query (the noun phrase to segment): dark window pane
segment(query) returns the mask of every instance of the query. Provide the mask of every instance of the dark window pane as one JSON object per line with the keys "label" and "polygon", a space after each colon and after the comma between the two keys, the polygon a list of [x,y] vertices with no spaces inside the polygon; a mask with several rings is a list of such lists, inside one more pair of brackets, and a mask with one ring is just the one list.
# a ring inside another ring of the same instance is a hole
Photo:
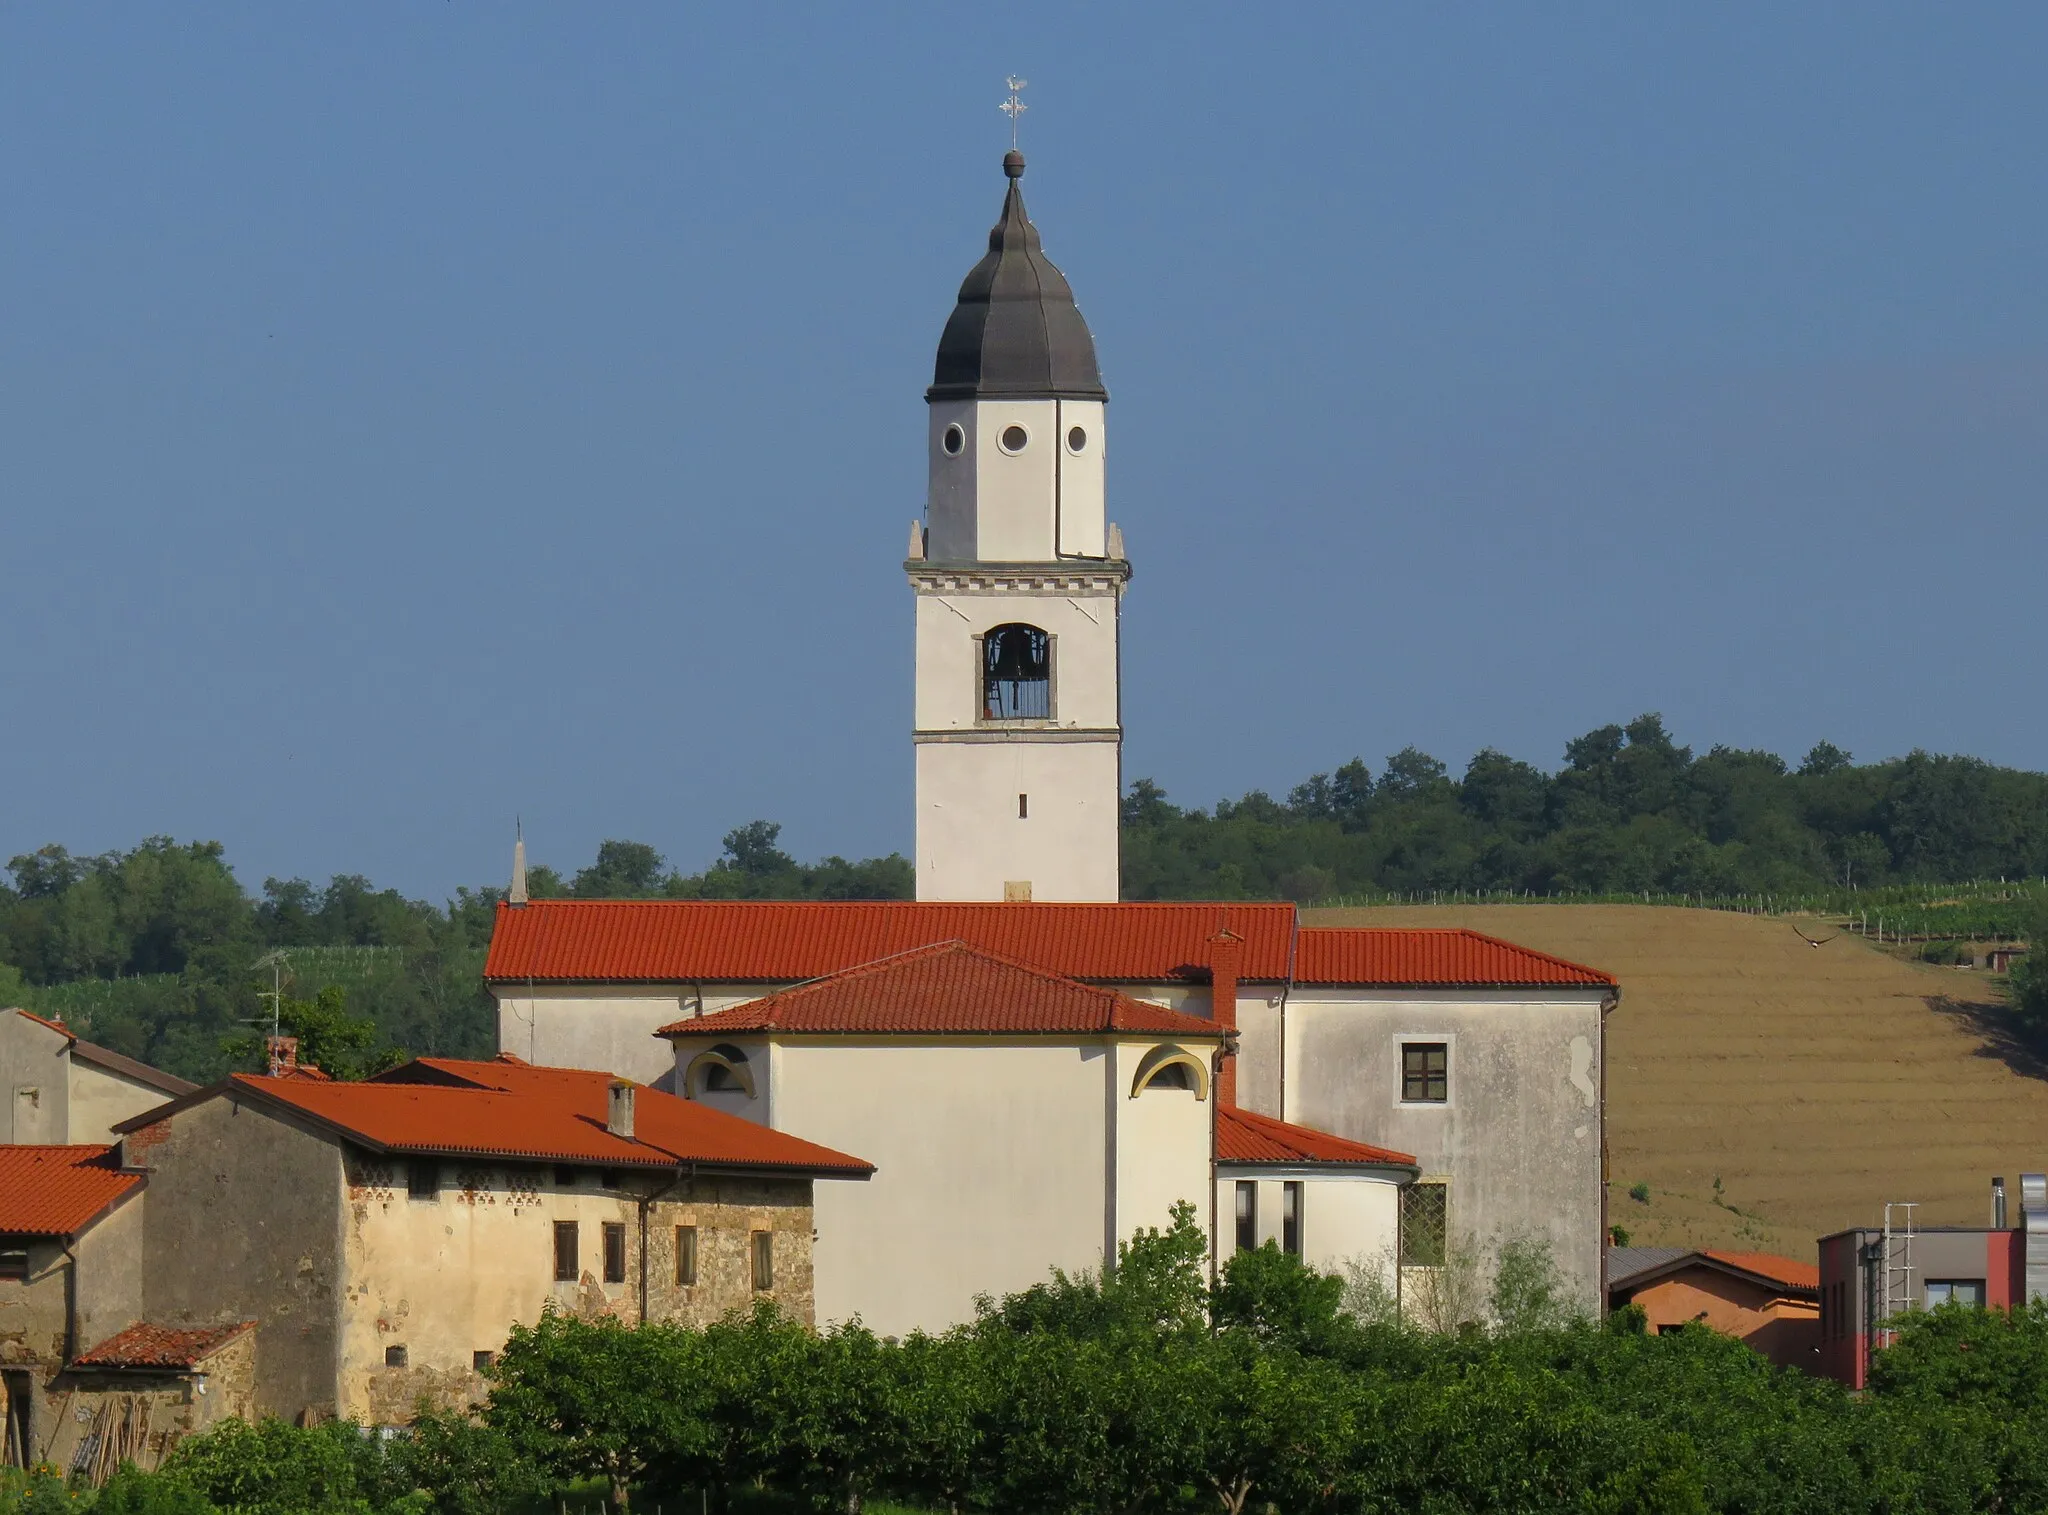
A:
{"label": "dark window pane", "polygon": [[478,1350],[473,1352],[473,1369],[478,1372],[482,1372],[490,1368],[495,1360],[495,1352],[488,1350]]}
{"label": "dark window pane", "polygon": [[696,1284],[698,1271],[697,1243],[698,1239],[697,1226],[692,1225],[676,1227],[676,1284],[687,1286]]}
{"label": "dark window pane", "polygon": [[758,1292],[772,1291],[774,1285],[772,1232],[758,1231],[752,1234],[752,1258],[753,1288]]}
{"label": "dark window pane", "polygon": [[958,456],[964,449],[966,439],[964,430],[958,423],[947,426],[943,435],[943,450],[950,456]]}
{"label": "dark window pane", "polygon": [[1447,1098],[1447,1044],[1408,1043],[1402,1046],[1402,1099],[1412,1102],[1445,1102]]}
{"label": "dark window pane", "polygon": [[577,1223],[572,1221],[554,1223],[554,1279],[559,1282],[575,1282],[579,1276],[579,1248]]}
{"label": "dark window pane", "polygon": [[624,1283],[626,1278],[626,1237],[625,1226],[621,1223],[604,1223],[602,1230],[604,1273],[604,1281],[608,1283]]}
{"label": "dark window pane", "polygon": [[1084,428],[1075,426],[1070,429],[1067,440],[1070,451],[1078,454],[1085,450],[1087,442],[1087,434]]}
{"label": "dark window pane", "polygon": [[1014,424],[1005,428],[1001,435],[1001,445],[1007,452],[1016,453],[1024,449],[1028,440],[1028,435],[1024,427]]}
{"label": "dark window pane", "polygon": [[28,1279],[30,1272],[29,1255],[27,1249],[6,1248],[0,1250],[0,1278],[9,1279]]}
{"label": "dark window pane", "polygon": [[408,1193],[410,1198],[422,1200],[437,1200],[440,1192],[440,1172],[438,1163],[430,1159],[415,1159],[408,1162],[407,1169]]}
{"label": "dark window pane", "polygon": [[1403,1266],[1442,1266],[1445,1260],[1447,1231],[1447,1186],[1441,1183],[1412,1183],[1402,1190],[1400,1237],[1400,1261]]}
{"label": "dark window pane", "polygon": [[385,1366],[395,1368],[403,1368],[407,1366],[407,1348],[402,1345],[395,1345],[385,1348]]}
{"label": "dark window pane", "polygon": [[554,1180],[555,1185],[559,1187],[572,1187],[578,1182],[578,1170],[572,1166],[562,1165],[556,1165],[553,1170]]}
{"label": "dark window pane", "polygon": [[1235,1186],[1235,1237],[1237,1250],[1243,1251],[1257,1249],[1257,1184],[1252,1181],[1238,1181]]}
{"label": "dark window pane", "polygon": [[1302,1218],[1303,1184],[1299,1182],[1286,1182],[1283,1187],[1282,1247],[1285,1252],[1298,1258],[1302,1255]]}

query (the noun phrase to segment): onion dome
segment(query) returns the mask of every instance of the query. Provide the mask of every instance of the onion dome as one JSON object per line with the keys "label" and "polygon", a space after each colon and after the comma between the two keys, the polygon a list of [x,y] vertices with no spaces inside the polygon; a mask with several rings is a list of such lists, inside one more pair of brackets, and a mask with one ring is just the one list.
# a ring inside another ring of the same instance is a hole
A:
{"label": "onion dome", "polygon": [[1003,161],[1010,182],[999,221],[990,233],[988,254],[967,274],[941,338],[928,400],[1003,398],[1106,400],[1092,338],[1065,278],[1043,252],[1039,233],[1026,214],[1020,184],[1025,159],[1013,149]]}

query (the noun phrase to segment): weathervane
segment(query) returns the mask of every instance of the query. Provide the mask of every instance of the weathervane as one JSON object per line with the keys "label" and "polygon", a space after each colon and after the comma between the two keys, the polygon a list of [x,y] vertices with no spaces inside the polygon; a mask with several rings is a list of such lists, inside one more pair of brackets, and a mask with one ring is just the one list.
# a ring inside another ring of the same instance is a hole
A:
{"label": "weathervane", "polygon": [[1010,75],[1006,81],[1011,94],[998,108],[1010,117],[1012,128],[1012,151],[1018,150],[1018,130],[1019,118],[1029,107],[1023,103],[1018,93],[1027,86],[1029,81]]}

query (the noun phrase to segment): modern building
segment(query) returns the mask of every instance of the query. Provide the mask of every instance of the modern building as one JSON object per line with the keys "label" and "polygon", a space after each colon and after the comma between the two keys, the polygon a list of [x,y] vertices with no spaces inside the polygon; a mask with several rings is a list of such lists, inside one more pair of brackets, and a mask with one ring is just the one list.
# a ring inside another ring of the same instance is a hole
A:
{"label": "modern building", "polygon": [[1609,1308],[1633,1304],[1643,1309],[1648,1329],[1659,1335],[1702,1326],[1740,1340],[1776,1364],[1817,1371],[1820,1340],[1820,1276],[1814,1265],[1770,1254],[1677,1248],[1623,1247],[1610,1249],[1608,1260]]}
{"label": "modern building", "polygon": [[252,1407],[257,1414],[405,1423],[420,1401],[459,1406],[481,1396],[485,1368],[515,1325],[535,1323],[546,1306],[588,1318],[705,1322],[765,1299],[798,1319],[812,1319],[813,1180],[865,1180],[873,1170],[861,1159],[597,1072],[531,1067],[508,1057],[486,1062],[424,1058],[362,1083],[239,1074],[122,1123],[122,1157],[149,1184],[130,1254],[147,1262],[130,1318],[173,1332],[216,1331],[253,1321]]}
{"label": "modern building", "polygon": [[2028,1284],[2029,1256],[2048,1253],[2048,1242],[2024,1228],[1933,1227],[1918,1229],[1871,1227],[1838,1232],[1820,1239],[1820,1296],[1818,1372],[1856,1389],[1866,1385],[1872,1355],[1891,1340],[1893,1320],[1907,1311],[1957,1304],[2005,1310],[2041,1295]]}
{"label": "modern building", "polygon": [[62,1023],[20,1009],[0,1010],[0,1086],[7,1093],[6,1127],[0,1131],[0,1142],[57,1145],[112,1142],[112,1127],[125,1118],[192,1090],[193,1084],[80,1038]]}

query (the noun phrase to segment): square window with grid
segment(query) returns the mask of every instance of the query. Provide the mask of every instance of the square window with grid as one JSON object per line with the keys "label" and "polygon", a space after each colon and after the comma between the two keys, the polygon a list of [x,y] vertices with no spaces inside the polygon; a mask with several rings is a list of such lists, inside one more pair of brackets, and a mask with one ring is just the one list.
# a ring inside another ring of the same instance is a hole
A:
{"label": "square window with grid", "polygon": [[1448,1099],[1448,1045],[1444,1043],[1405,1043],[1402,1047],[1402,1098],[1404,1102],[1443,1103]]}
{"label": "square window with grid", "polygon": [[1405,1266],[1441,1266],[1445,1263],[1448,1231],[1447,1184],[1416,1182],[1401,1191],[1400,1220],[1400,1265]]}

